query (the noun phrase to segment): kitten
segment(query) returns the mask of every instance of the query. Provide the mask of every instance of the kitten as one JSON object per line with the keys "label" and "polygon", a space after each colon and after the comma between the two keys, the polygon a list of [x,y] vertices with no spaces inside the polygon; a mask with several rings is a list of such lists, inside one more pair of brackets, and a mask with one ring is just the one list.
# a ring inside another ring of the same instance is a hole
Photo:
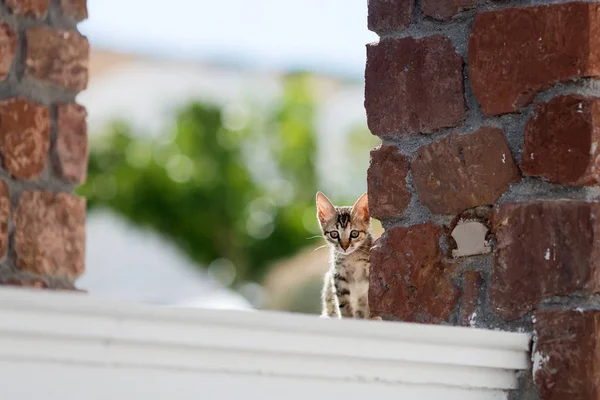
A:
{"label": "kitten", "polygon": [[342,318],[370,318],[368,298],[370,259],[370,249],[373,243],[373,239],[370,232],[370,220],[367,193],[363,194],[352,207],[335,207],[323,193],[318,192],[316,196],[317,215],[324,237],[331,249],[331,266],[325,275],[322,296],[322,316]]}

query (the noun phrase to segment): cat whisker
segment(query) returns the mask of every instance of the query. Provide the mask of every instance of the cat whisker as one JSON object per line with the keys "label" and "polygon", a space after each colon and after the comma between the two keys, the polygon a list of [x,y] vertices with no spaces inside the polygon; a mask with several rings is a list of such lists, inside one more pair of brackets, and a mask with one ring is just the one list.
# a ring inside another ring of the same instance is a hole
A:
{"label": "cat whisker", "polygon": [[321,238],[323,236],[321,235],[316,235],[314,236],[305,238],[308,240],[317,238]]}
{"label": "cat whisker", "polygon": [[328,244],[327,244],[320,246],[314,249],[313,252],[317,251],[323,248],[328,247]]}

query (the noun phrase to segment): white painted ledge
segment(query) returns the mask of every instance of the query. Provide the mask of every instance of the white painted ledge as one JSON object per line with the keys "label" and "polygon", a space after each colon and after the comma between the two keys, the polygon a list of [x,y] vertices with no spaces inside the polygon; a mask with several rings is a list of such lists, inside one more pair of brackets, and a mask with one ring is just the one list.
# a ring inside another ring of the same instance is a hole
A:
{"label": "white painted ledge", "polygon": [[529,335],[464,328],[374,321],[330,320],[313,316],[279,313],[186,309],[115,303],[76,293],[62,293],[2,288],[0,292],[0,376],[4,377],[0,390],[0,398],[39,399],[87,399],[126,398],[163,399],[227,399],[232,398],[281,399],[283,390],[285,400],[328,397],[363,400],[376,395],[407,399],[501,399],[506,397],[505,391],[516,387],[516,371],[529,368]]}

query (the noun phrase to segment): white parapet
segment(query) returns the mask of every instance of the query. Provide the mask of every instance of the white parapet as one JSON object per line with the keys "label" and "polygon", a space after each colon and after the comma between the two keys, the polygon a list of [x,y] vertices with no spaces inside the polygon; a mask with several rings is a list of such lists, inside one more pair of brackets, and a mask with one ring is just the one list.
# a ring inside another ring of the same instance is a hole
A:
{"label": "white parapet", "polygon": [[94,400],[141,399],[196,400],[257,399],[314,400],[327,399],[362,400],[366,398],[414,400],[440,399],[449,400],[470,400],[505,399],[507,390],[517,387],[516,372],[529,368],[529,335],[467,328],[391,322],[323,319],[313,316],[282,313],[186,309],[111,302],[81,294],[2,288],[0,295],[0,398],[26,400]]}

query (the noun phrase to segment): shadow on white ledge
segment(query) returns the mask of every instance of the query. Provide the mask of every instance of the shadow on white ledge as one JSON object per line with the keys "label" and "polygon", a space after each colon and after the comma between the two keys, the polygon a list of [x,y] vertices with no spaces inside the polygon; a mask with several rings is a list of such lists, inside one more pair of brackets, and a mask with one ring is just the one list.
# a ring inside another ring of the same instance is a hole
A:
{"label": "shadow on white ledge", "polygon": [[280,313],[189,309],[110,302],[83,294],[3,288],[0,292],[0,373],[4,380],[0,388],[0,398],[73,400],[128,399],[132,398],[192,400],[203,399],[342,399],[349,400],[371,398],[470,400],[505,399],[508,390],[516,387],[516,372],[530,367],[528,353],[530,338],[528,334],[491,331],[469,328],[372,321],[322,319],[314,316]]}

